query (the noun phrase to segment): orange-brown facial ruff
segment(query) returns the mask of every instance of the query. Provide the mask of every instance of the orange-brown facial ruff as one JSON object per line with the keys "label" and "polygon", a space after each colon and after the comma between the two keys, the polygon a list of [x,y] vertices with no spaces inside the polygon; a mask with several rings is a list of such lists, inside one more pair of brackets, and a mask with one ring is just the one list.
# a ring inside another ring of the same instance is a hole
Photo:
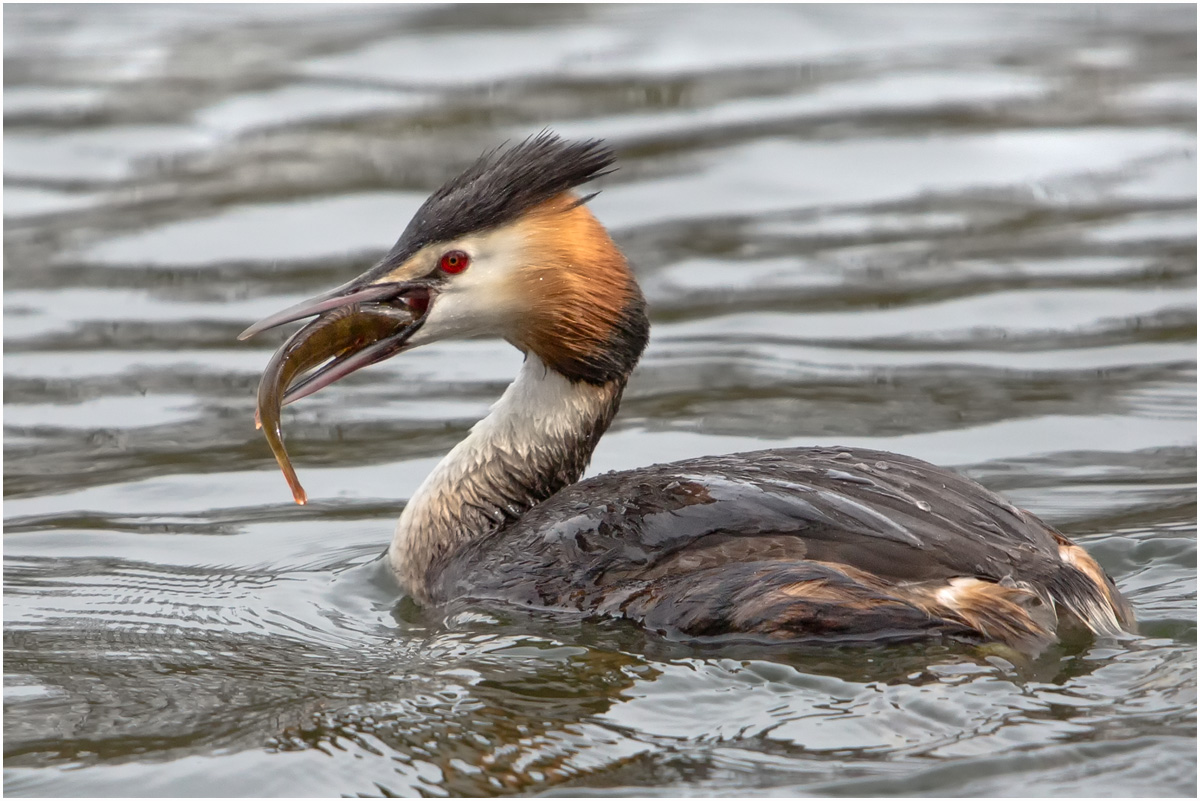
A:
{"label": "orange-brown facial ruff", "polygon": [[600,384],[627,377],[645,346],[648,336],[644,298],[623,256],[605,229],[578,199],[566,192],[530,210],[514,227],[527,243],[525,266],[515,276],[518,291],[530,299],[525,314],[516,323],[512,338],[517,347],[534,353],[548,366],[570,379]]}

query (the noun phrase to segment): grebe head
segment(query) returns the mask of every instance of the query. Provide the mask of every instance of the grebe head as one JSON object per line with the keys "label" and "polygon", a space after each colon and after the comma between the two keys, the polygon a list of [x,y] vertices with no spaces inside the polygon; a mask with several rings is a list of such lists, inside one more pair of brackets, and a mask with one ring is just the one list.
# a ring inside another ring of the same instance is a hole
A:
{"label": "grebe head", "polygon": [[642,295],[621,252],[584,203],[572,190],[583,182],[608,173],[615,157],[600,141],[569,143],[546,131],[515,146],[487,153],[461,174],[441,187],[421,206],[395,245],[379,263],[347,284],[260,321],[239,335],[240,340],[277,325],[353,305],[368,312],[403,309],[413,316],[413,323],[379,338],[364,336],[321,345],[333,359],[288,390],[284,403],[306,396],[358,369],[391,356],[442,339],[499,335],[573,382],[601,385],[626,379],[647,343],[648,328]]}

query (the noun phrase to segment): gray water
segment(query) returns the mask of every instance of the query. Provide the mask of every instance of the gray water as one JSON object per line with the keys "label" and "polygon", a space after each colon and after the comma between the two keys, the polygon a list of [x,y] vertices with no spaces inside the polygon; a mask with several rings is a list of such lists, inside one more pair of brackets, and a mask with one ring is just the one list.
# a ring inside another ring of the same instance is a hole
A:
{"label": "gray water", "polygon": [[[5,6],[4,257],[4,790],[11,795],[665,794],[1192,795],[1196,792],[1196,12],[1194,7],[384,6],[24,6]],[[1070,641],[1026,665],[962,646],[826,650],[700,651],[616,623],[462,613],[449,619],[406,602],[376,562],[407,496],[514,376],[521,356],[497,340],[435,345],[361,372],[284,412],[289,447],[313,503],[297,508],[252,419],[257,378],[283,333],[236,342],[247,323],[356,275],[389,247],[425,195],[484,150],[549,126],[567,136],[608,138],[621,162],[591,206],[629,255],[652,305],[653,340],[591,472],[748,448],[836,443],[894,450],[957,468],[1059,526],[1098,557],[1136,607],[1143,637],[1127,642]]]}

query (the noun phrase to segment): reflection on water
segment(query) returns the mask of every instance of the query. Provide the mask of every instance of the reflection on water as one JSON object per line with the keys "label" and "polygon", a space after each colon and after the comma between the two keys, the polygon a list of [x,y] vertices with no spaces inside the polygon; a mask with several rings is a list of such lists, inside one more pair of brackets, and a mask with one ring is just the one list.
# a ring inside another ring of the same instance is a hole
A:
{"label": "reflection on water", "polygon": [[[660,793],[664,794],[1195,794],[1195,9],[1181,7],[466,6],[22,6],[5,8],[5,791],[17,795]],[[288,447],[314,502],[296,508],[251,418],[258,376],[277,340],[236,343],[245,324],[359,273],[389,246],[427,193],[486,148],[549,126],[567,135],[608,137],[621,160],[592,206],[629,254],[652,304],[653,341],[593,472],[745,448],[836,443],[900,451],[959,468],[1064,528],[1096,554],[1137,607],[1144,638],[1127,643],[1066,642],[1028,665],[964,647],[708,651],[667,643],[618,623],[416,610],[375,562],[405,498],[514,376],[521,356],[495,340],[431,346],[359,374],[287,410]]]}

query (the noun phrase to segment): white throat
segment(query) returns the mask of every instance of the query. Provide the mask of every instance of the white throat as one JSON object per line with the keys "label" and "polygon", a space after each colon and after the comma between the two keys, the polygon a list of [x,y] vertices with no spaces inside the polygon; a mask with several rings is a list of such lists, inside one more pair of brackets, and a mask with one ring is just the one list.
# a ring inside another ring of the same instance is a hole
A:
{"label": "white throat", "polygon": [[549,368],[535,355],[529,352],[517,377],[483,419],[474,425],[467,437],[449,452],[417,489],[399,518],[387,556],[394,571],[409,592],[425,603],[433,597],[430,583],[442,557],[463,545],[498,529],[563,487],[578,480],[600,435],[607,428],[623,390],[623,382],[597,386],[571,381]]}

